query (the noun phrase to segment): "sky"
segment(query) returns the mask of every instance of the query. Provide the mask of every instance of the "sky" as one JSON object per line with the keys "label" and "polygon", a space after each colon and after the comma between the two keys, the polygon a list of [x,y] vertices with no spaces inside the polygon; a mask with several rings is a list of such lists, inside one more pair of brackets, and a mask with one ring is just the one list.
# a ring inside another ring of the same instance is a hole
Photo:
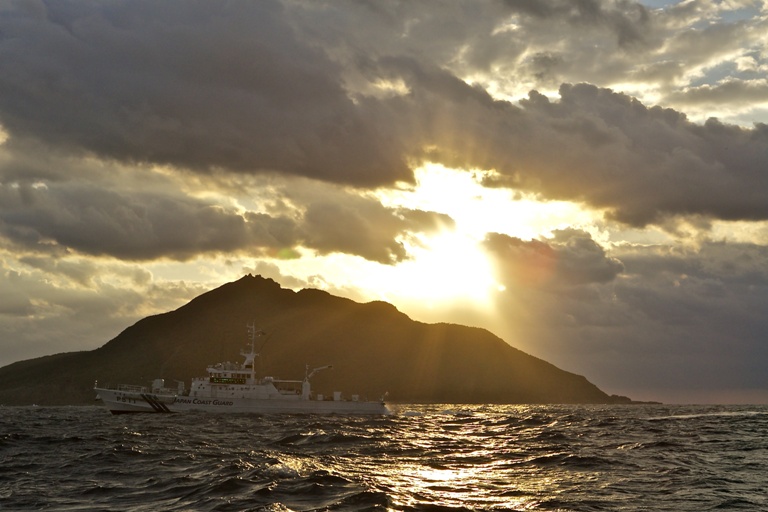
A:
{"label": "sky", "polygon": [[96,349],[142,317],[176,309],[200,294],[250,273],[272,278],[288,289],[317,288],[358,301],[387,300],[415,320],[483,326],[515,347],[589,379],[607,393],[670,403],[768,403],[768,24],[768,2],[762,0],[652,1],[612,0],[342,1],[165,1],[13,0],[0,2],[0,365],[61,352]]}

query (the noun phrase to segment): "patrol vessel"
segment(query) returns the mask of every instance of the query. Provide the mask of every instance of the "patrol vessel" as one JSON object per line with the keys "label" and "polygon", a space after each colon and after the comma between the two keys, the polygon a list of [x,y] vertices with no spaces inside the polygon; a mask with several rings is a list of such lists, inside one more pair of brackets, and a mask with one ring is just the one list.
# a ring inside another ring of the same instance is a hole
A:
{"label": "patrol vessel", "polygon": [[150,387],[123,384],[115,386],[99,386],[97,381],[94,387],[98,397],[113,414],[136,413],[174,413],[194,410],[222,413],[252,413],[261,414],[276,413],[377,415],[390,413],[383,398],[377,401],[361,400],[358,395],[344,396],[338,390],[329,396],[312,393],[310,380],[317,372],[333,368],[329,365],[310,369],[307,364],[303,380],[286,380],[269,377],[259,377],[256,373],[256,340],[266,333],[256,329],[254,325],[248,325],[250,351],[240,351],[245,360],[241,363],[220,363],[206,367],[208,376],[193,378],[190,389],[185,389],[183,381],[175,388],[166,387],[164,379],[155,379]]}

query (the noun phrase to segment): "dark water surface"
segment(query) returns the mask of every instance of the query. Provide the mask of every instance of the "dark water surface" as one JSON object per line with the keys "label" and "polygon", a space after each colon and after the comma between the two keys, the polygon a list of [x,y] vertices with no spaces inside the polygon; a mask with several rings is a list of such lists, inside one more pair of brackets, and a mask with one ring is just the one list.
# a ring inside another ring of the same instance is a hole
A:
{"label": "dark water surface", "polygon": [[643,511],[768,510],[768,406],[651,406],[399,406],[391,417],[211,415],[203,414],[113,416],[98,407],[0,407],[0,509],[75,511],[421,510]]}

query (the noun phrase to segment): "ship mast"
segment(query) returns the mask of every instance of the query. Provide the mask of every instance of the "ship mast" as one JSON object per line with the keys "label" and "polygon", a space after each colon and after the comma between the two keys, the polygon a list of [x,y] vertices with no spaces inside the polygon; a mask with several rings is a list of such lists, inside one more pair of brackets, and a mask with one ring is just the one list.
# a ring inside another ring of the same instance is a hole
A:
{"label": "ship mast", "polygon": [[256,329],[255,322],[247,324],[248,339],[250,343],[250,352],[241,351],[241,355],[245,356],[245,360],[243,364],[244,368],[250,370],[250,382],[255,385],[256,381],[255,368],[255,359],[259,354],[256,353],[255,348],[256,338],[266,334],[262,331]]}

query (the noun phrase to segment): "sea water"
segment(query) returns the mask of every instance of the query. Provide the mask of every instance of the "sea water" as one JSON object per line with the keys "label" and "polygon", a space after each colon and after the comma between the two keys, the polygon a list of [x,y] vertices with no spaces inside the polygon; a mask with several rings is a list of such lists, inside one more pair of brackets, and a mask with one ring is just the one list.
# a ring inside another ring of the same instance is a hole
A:
{"label": "sea water", "polygon": [[219,415],[202,413],[129,415],[115,416],[99,407],[0,407],[0,510],[28,510],[82,511],[419,510],[647,511],[768,510],[768,406],[412,406],[400,405],[387,417]]}

